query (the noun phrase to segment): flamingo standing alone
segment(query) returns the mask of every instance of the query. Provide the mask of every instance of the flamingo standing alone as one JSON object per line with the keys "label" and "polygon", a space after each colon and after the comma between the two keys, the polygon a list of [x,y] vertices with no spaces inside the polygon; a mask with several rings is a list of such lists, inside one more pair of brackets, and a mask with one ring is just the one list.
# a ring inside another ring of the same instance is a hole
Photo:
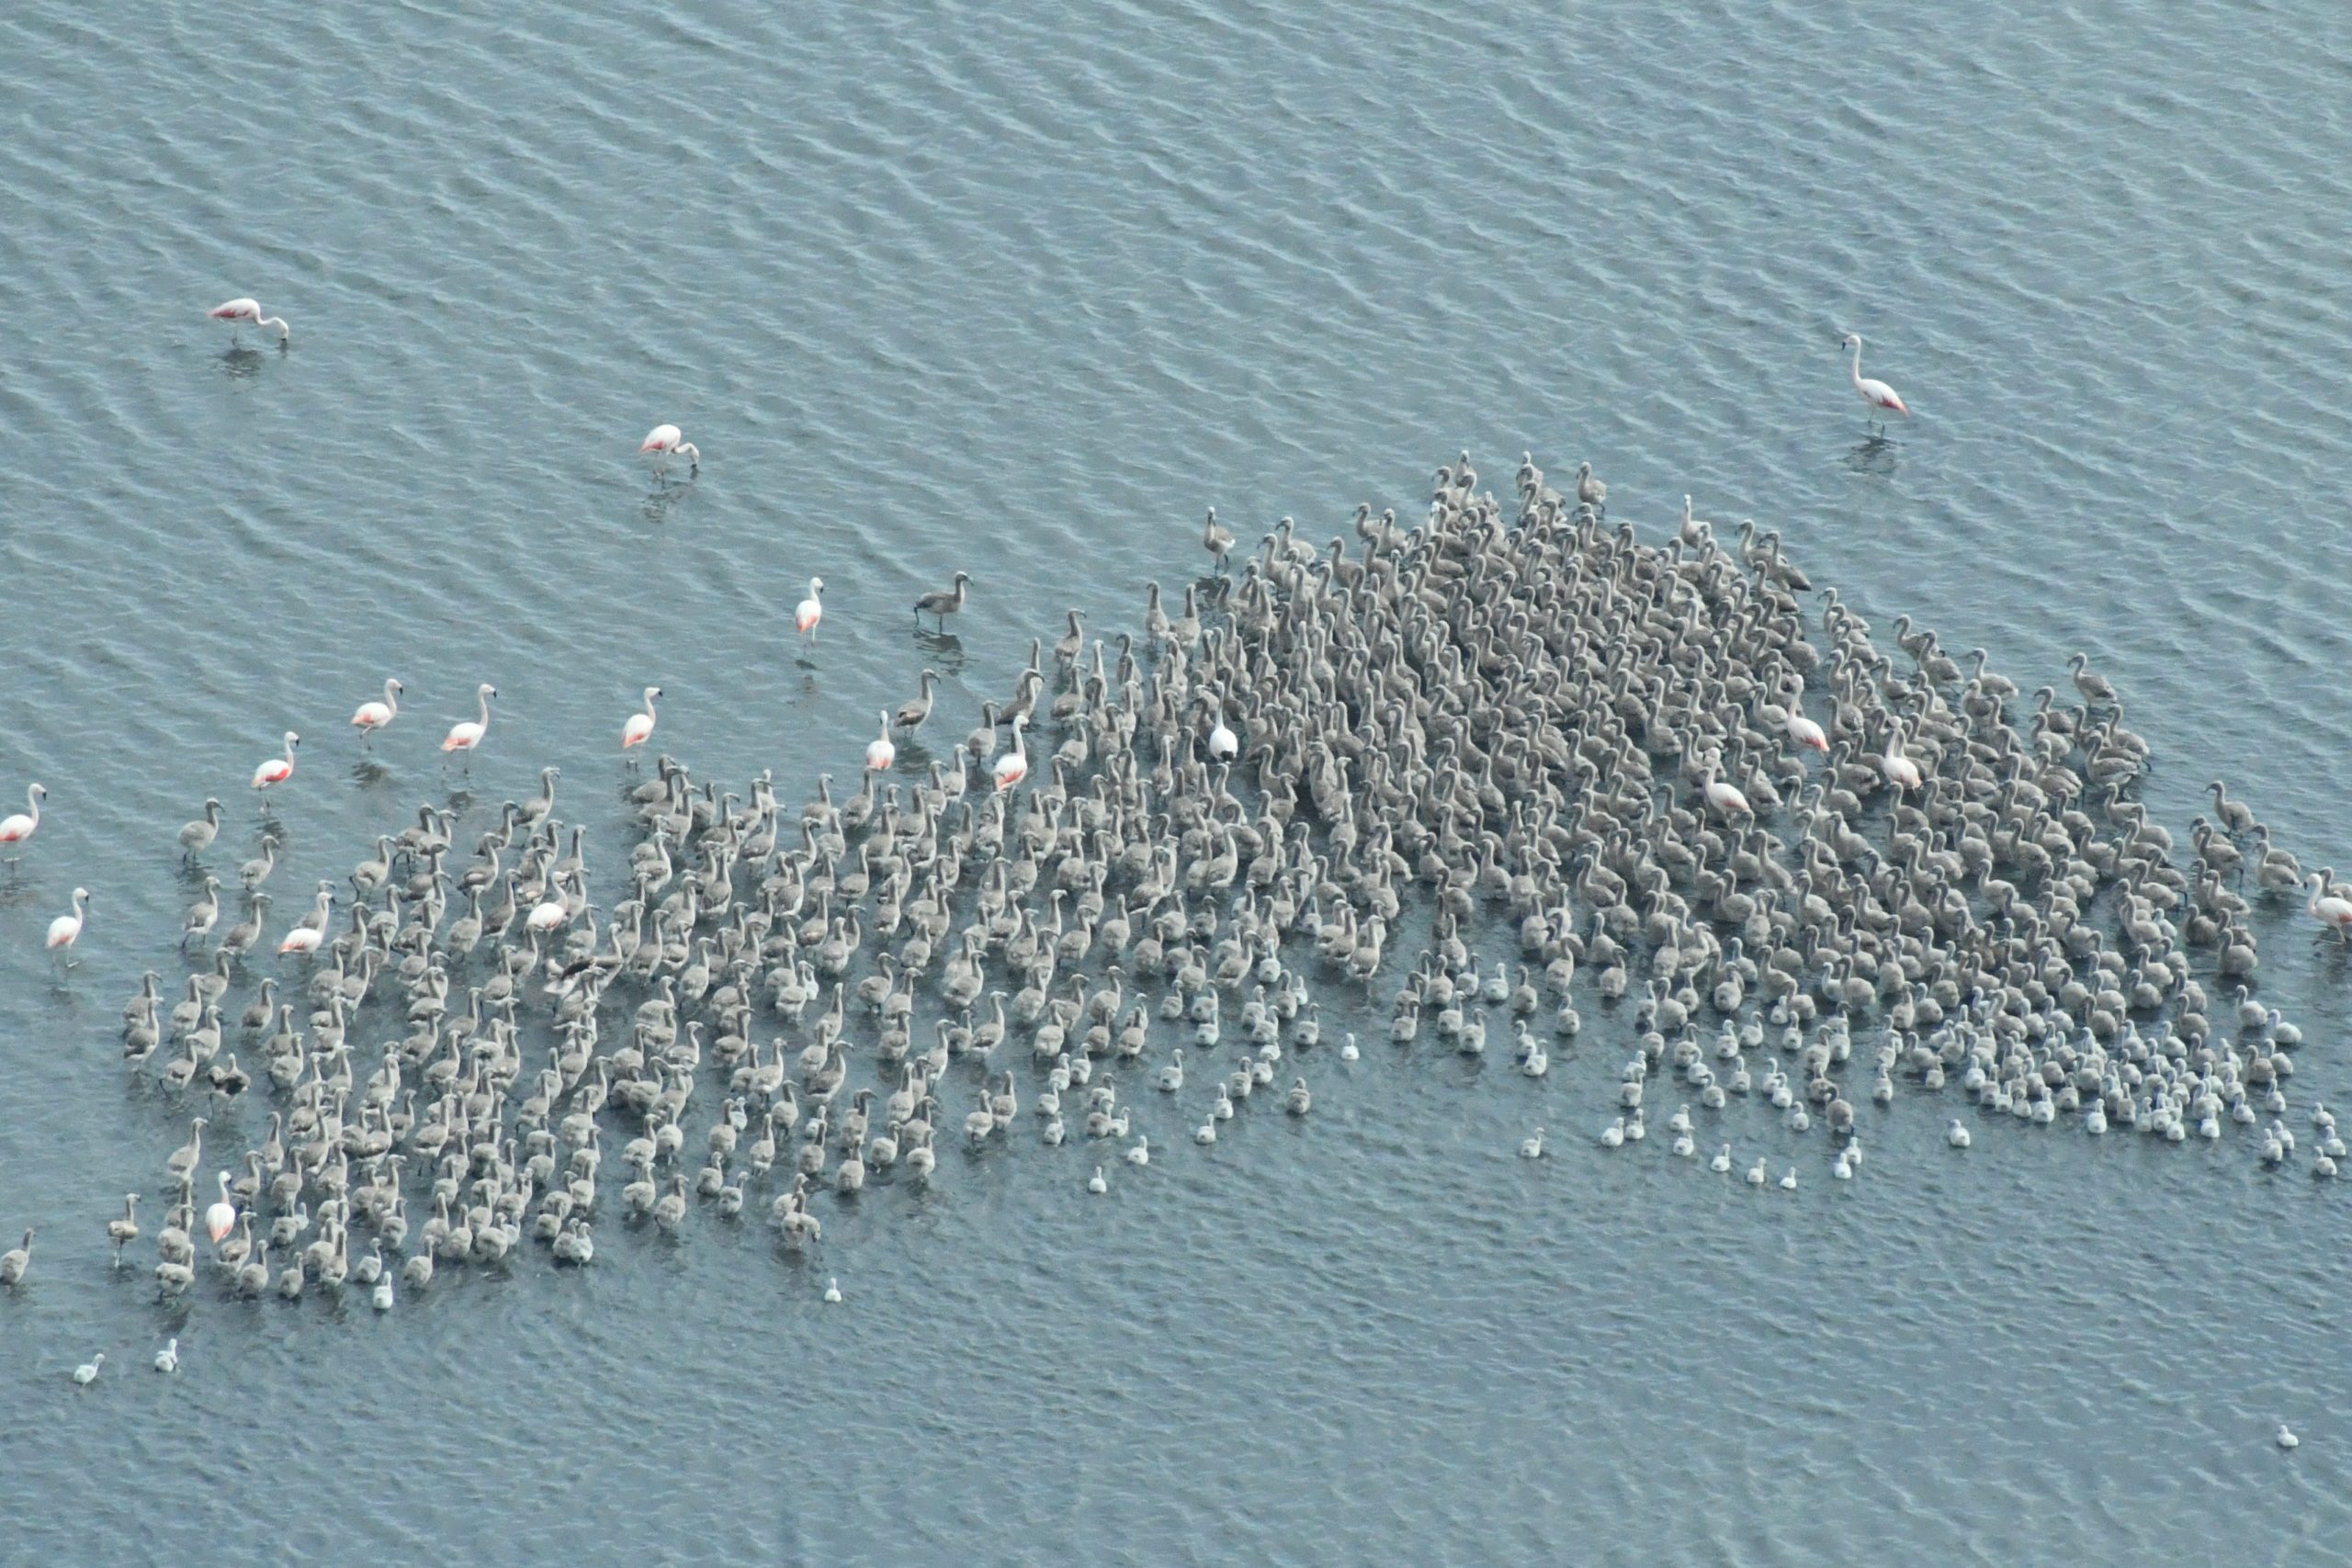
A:
{"label": "flamingo standing alone", "polygon": [[796,613],[796,628],[804,638],[812,641],[822,616],[821,595],[824,586],[822,579],[812,577],[809,581],[808,596],[797,605]]}
{"label": "flamingo standing alone", "polygon": [[289,779],[294,771],[294,753],[300,739],[296,732],[289,730],[284,733],[284,755],[266,760],[256,768],[251,781],[252,787],[257,790],[266,789]]}
{"label": "flamingo standing alone", "polygon": [[250,323],[261,328],[275,326],[278,331],[282,345],[290,339],[290,327],[282,317],[264,316],[259,303],[250,297],[229,299],[208,311],[209,319],[230,321],[232,327],[232,344],[235,339],[235,327],[241,323]]}
{"label": "flamingo standing alone", "polygon": [[19,844],[28,840],[40,826],[41,803],[46,795],[45,785],[34,782],[28,788],[28,812],[10,815],[0,822],[0,844]]}
{"label": "flamingo standing alone", "polygon": [[685,441],[679,427],[669,423],[655,426],[648,434],[639,448],[639,454],[652,456],[656,473],[666,477],[668,461],[672,456],[684,456],[688,460],[691,473],[698,473],[700,453],[695,444]]}
{"label": "flamingo standing alone", "polygon": [[498,694],[495,687],[487,682],[478,685],[479,717],[475,720],[459,722],[451,727],[442,745],[443,751],[470,751],[478,747],[485,737],[491,716],[490,701]]}
{"label": "flamingo standing alone", "polygon": [[1841,348],[1851,348],[1853,352],[1850,372],[1852,382],[1859,395],[1874,409],[1895,412],[1908,418],[1908,410],[1900,396],[1884,381],[1861,377],[1860,370],[1860,361],[1863,340],[1859,333],[1847,333],[1841,341]]}
{"label": "flamingo standing alone", "polygon": [[1023,734],[1026,722],[1026,715],[1016,715],[1012,723],[1012,735],[1010,750],[996,758],[991,768],[993,788],[1000,792],[1012,788],[1021,783],[1028,772],[1028,762],[1023,741]]}
{"label": "flamingo standing alone", "polygon": [[655,701],[663,694],[658,685],[643,688],[644,711],[631,716],[625,725],[622,739],[622,746],[625,750],[643,744],[652,734],[656,724]]}
{"label": "flamingo standing alone", "polygon": [[77,886],[72,892],[72,912],[58,917],[51,921],[47,932],[46,947],[52,951],[71,949],[82,932],[85,922],[85,910],[90,896],[86,888]]}
{"label": "flamingo standing alone", "polygon": [[403,683],[397,679],[387,679],[382,700],[364,703],[356,710],[350,721],[351,725],[361,731],[363,741],[375,732],[390,726],[397,716],[399,696],[404,690]]}
{"label": "flamingo standing alone", "polygon": [[893,766],[896,756],[896,748],[889,736],[890,716],[886,710],[880,714],[880,730],[876,739],[865,750],[865,767],[871,772],[886,772]]}

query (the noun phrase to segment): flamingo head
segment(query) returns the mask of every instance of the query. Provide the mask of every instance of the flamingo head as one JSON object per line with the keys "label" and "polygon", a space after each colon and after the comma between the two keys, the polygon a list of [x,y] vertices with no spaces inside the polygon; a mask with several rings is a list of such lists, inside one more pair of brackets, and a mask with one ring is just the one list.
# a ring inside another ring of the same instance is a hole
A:
{"label": "flamingo head", "polygon": [[1862,344],[1862,339],[1860,333],[1849,333],[1843,335],[1839,344],[1840,351],[1849,348],[1860,348]]}

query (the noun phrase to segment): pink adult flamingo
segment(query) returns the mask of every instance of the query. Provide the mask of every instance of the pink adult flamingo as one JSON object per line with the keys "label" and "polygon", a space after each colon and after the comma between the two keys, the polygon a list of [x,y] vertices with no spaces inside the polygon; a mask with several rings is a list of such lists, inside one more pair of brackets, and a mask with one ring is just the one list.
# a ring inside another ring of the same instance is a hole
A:
{"label": "pink adult flamingo", "polygon": [[1703,785],[1705,797],[1711,806],[1725,816],[1753,816],[1752,807],[1743,793],[1734,785],[1718,778],[1714,768],[1710,767],[1706,773]]}
{"label": "pink adult flamingo", "polygon": [[281,344],[290,339],[290,328],[283,317],[265,316],[258,302],[250,297],[229,299],[208,311],[209,318],[232,322],[233,343],[236,326],[241,323],[250,323],[261,328],[275,326],[280,334]]}
{"label": "pink adult flamingo", "polygon": [[1886,776],[1899,792],[1920,788],[1924,780],[1918,765],[1905,754],[1904,737],[1901,727],[1892,728],[1881,764]]}
{"label": "pink adult flamingo", "polygon": [[2326,878],[2315,873],[2309,879],[2312,888],[2312,895],[2306,911],[2335,930],[2340,938],[2352,939],[2352,901],[2326,891]]}
{"label": "pink adult flamingo", "polygon": [[1908,410],[1900,396],[1884,381],[1861,377],[1860,370],[1860,361],[1863,341],[1860,334],[1849,333],[1841,341],[1840,348],[1851,348],[1853,352],[1849,371],[1854,387],[1864,401],[1875,409],[1891,412],[1908,417]]}
{"label": "pink adult flamingo", "polygon": [[673,455],[685,457],[690,465],[690,472],[698,472],[699,450],[693,443],[685,441],[679,427],[670,423],[653,427],[640,445],[639,455],[652,457],[656,473],[666,476],[668,459]]}
{"label": "pink adult flamingo", "polygon": [[452,726],[443,742],[442,749],[445,752],[460,751],[469,753],[479,746],[485,736],[491,716],[490,701],[498,694],[495,686],[484,682],[478,686],[479,716],[477,720],[462,721]]}
{"label": "pink adult flamingo", "polygon": [[631,716],[625,725],[622,739],[622,747],[626,750],[643,744],[652,735],[656,722],[655,701],[663,694],[658,685],[643,688],[644,711]]}
{"label": "pink adult flamingo", "polygon": [[387,679],[382,700],[363,703],[355,712],[349,723],[361,731],[363,741],[376,731],[390,726],[397,716],[399,696],[404,690],[403,683],[397,679]]}
{"label": "pink adult flamingo", "polygon": [[46,795],[45,785],[34,782],[28,788],[28,812],[13,814],[0,820],[0,844],[20,844],[29,840],[38,829],[40,820],[40,805]]}
{"label": "pink adult flamingo", "polygon": [[887,710],[880,713],[880,728],[877,737],[865,750],[865,765],[868,772],[887,772],[893,766],[896,757],[896,747],[889,735],[890,716]]}
{"label": "pink adult flamingo", "polygon": [[70,950],[81,935],[85,922],[85,910],[90,896],[86,888],[78,886],[73,889],[71,912],[58,917],[50,923],[45,946],[51,951]]}
{"label": "pink adult flamingo", "polygon": [[284,749],[282,755],[266,760],[257,767],[251,780],[252,788],[263,790],[287,781],[294,772],[294,753],[300,739],[296,732],[288,730],[283,736]]}
{"label": "pink adult flamingo", "polygon": [[798,604],[796,613],[796,628],[804,638],[812,641],[822,616],[821,594],[824,585],[822,579],[813,577],[809,580],[808,596]]}
{"label": "pink adult flamingo", "polygon": [[1010,749],[996,758],[991,768],[993,788],[1001,793],[1020,784],[1028,772],[1028,761],[1023,741],[1023,732],[1026,723],[1026,715],[1016,715],[1012,722],[1012,732]]}
{"label": "pink adult flamingo", "polygon": [[216,1245],[224,1239],[236,1225],[237,1211],[231,1195],[231,1178],[228,1172],[220,1171],[218,1178],[220,1196],[206,1211],[206,1224],[209,1239]]}
{"label": "pink adult flamingo", "polygon": [[1799,746],[1826,753],[1829,748],[1826,736],[1821,726],[1802,711],[1801,704],[1804,694],[1804,686],[1802,677],[1793,677],[1788,694],[1786,731],[1792,740]]}

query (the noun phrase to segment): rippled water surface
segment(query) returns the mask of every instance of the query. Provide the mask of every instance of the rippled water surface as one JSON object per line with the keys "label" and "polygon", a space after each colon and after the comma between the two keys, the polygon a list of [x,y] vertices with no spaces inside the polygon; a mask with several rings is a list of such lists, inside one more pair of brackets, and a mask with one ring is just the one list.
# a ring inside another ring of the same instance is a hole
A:
{"label": "rippled water surface", "polygon": [[[1138,625],[1144,584],[1190,581],[1205,505],[1252,537],[1285,513],[1319,542],[1365,501],[1418,515],[1433,466],[1468,446],[1499,491],[1522,448],[1562,477],[1589,458],[1649,536],[1680,507],[1779,526],[1809,572],[1880,624],[1905,610],[2033,688],[2089,649],[2157,751],[2148,799],[2179,833],[2220,772],[2310,864],[2352,864],[2338,767],[2352,739],[2346,632],[2347,20],[2340,6],[1325,5],[89,6],[23,0],[0,11],[0,288],[14,307],[0,365],[0,793],[46,782],[52,813],[0,904],[0,1240],[41,1226],[34,1280],[0,1308],[6,1561],[89,1561],[95,1520],[131,1531],[107,1561],[432,1561],[474,1556],[866,1562],[2324,1562],[2343,1552],[2352,1457],[2342,1191],[2258,1166],[2243,1136],[2208,1149],[1987,1125],[1961,1157],[1938,1134],[1958,1097],[1871,1107],[1864,1179],[1831,1183],[1825,1144],[1731,1111],[1724,1135],[1804,1173],[1799,1192],[1758,1194],[1645,1147],[1606,1156],[1589,1141],[1629,1033],[1600,1012],[1543,1087],[1419,1051],[1312,1059],[1313,1118],[1248,1113],[1212,1151],[1182,1140],[1195,1105],[1138,1107],[1162,1158],[1089,1199],[1083,1150],[947,1150],[933,1193],[872,1189],[805,1262],[697,1213],[679,1245],[607,1224],[587,1276],[448,1277],[391,1314],[192,1295],[173,1310],[97,1239],[115,1194],[154,1190],[181,1112],[123,1073],[114,1021],[141,968],[170,964],[183,900],[172,829],[216,792],[241,857],[254,826],[244,779],[288,726],[314,738],[285,797],[288,903],[447,786],[430,740],[492,679],[505,701],[470,780],[479,820],[551,763],[616,864],[619,721],[644,682],[665,686],[661,740],[729,784],[772,765],[787,801],[855,768],[874,712],[941,669],[943,728],[958,735],[1073,604],[1104,634]],[[2342,964],[2290,922],[2265,924],[2263,987],[2310,1034],[2296,1096],[2351,1099]],[[1833,344],[1849,329],[1917,414],[1873,450]],[[230,353],[202,310],[247,292],[294,321],[293,347]],[[960,565],[976,578],[956,646],[917,646],[905,606]],[[662,419],[701,444],[700,480],[657,493],[628,453]],[[392,673],[414,711],[362,772],[341,719]],[[96,893],[81,967],[57,987],[38,940],[77,882]],[[828,580],[825,636],[804,664],[788,617],[810,574]],[[145,1369],[167,1332],[187,1359],[175,1381]],[[1331,1026],[1374,1027],[1330,981]],[[66,1370],[105,1348],[108,1372],[85,1392]],[[1513,1157],[1540,1121],[1555,1157]]]}

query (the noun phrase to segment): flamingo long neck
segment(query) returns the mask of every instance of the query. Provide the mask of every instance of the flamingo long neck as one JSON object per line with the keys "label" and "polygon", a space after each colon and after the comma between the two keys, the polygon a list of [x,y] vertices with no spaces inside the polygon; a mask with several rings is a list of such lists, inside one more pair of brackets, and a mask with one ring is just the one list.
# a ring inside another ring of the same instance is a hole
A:
{"label": "flamingo long neck", "polygon": [[290,328],[285,320],[279,317],[263,317],[257,315],[254,323],[259,328],[276,327],[280,333],[282,340],[290,337]]}
{"label": "flamingo long neck", "polygon": [[387,681],[384,698],[386,708],[396,715],[398,707],[397,688],[392,682]]}
{"label": "flamingo long neck", "polygon": [[479,722],[485,730],[490,718],[489,694],[485,692],[478,694],[479,714]]}
{"label": "flamingo long neck", "polygon": [[1858,336],[1852,345],[1852,356],[1850,366],[1850,377],[1858,390],[1862,388],[1862,378],[1860,374],[1860,362],[1862,344]]}
{"label": "flamingo long neck", "polygon": [[40,795],[36,787],[28,787],[28,813],[35,827],[38,827],[40,817]]}

